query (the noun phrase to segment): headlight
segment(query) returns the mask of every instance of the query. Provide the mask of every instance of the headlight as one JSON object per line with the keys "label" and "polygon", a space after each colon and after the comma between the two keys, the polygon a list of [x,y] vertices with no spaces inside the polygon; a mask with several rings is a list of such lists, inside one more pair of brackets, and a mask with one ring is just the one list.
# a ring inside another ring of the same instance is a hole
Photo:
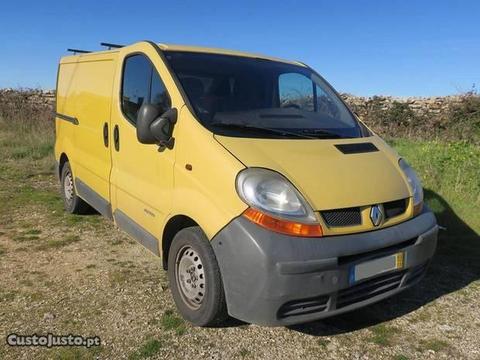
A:
{"label": "headlight", "polygon": [[422,185],[415,171],[408,164],[404,159],[399,159],[399,166],[403,171],[406,177],[411,190],[413,195],[414,212],[417,213],[421,210],[423,203],[423,198],[424,198]]}
{"label": "headlight", "polygon": [[278,173],[267,169],[259,168],[249,168],[240,172],[237,177],[236,185],[237,191],[242,200],[251,207],[243,214],[250,220],[258,224],[271,230],[292,235],[301,236],[322,236],[322,231],[320,226],[312,209],[302,196],[297,190],[288,180]]}

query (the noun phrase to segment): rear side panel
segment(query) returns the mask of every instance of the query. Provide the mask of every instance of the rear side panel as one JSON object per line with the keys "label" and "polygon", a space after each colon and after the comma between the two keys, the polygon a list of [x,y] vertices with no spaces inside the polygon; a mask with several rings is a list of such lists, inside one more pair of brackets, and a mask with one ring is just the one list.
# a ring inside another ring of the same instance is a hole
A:
{"label": "rear side panel", "polygon": [[[71,86],[73,76],[75,69],[75,64],[60,64],[58,68],[56,98],[56,114],[69,114],[69,102],[67,101],[69,90]],[[74,147],[75,124],[57,116],[56,119],[56,132],[55,153],[55,157],[58,162],[62,153],[71,153]]]}
{"label": "rear side panel", "polygon": [[[112,54],[99,54],[64,58],[60,66],[58,85],[57,120],[57,153],[65,152],[70,160],[76,181],[77,189],[79,181],[95,194],[108,202],[110,201],[109,182],[111,167],[111,156],[110,151],[111,139],[110,114],[113,80],[115,72],[116,56]],[[104,136],[104,127],[108,138],[108,143]],[[83,197],[80,191],[79,195]]]}

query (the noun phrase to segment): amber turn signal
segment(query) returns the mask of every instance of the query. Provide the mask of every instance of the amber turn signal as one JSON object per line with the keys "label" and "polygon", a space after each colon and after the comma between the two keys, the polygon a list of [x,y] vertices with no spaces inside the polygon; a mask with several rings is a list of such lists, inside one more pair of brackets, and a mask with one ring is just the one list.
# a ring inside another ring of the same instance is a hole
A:
{"label": "amber turn signal", "polygon": [[248,208],[243,214],[244,217],[261,226],[272,231],[288,235],[306,237],[319,237],[323,236],[322,227],[318,224],[306,224],[280,219],[278,219],[252,208]]}
{"label": "amber turn signal", "polygon": [[416,215],[420,214],[423,208],[423,202],[418,203],[420,204],[414,205],[413,212],[413,216],[418,216]]}

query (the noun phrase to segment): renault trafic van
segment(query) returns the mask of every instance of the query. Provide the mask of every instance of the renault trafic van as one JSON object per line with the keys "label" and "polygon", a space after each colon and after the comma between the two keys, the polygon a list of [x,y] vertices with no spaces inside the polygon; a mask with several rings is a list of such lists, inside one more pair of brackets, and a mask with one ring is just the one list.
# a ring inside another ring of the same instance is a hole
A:
{"label": "renault trafic van", "polygon": [[184,318],[201,327],[217,324],[229,315],[247,322],[268,325],[287,325],[319,319],[356,309],[396,294],[416,283],[423,276],[436,248],[438,229],[434,215],[423,203],[423,190],[415,171],[376,134],[359,120],[330,85],[315,71],[303,63],[226,50],[159,44],[146,41],[110,50],[63,57],[60,61],[57,84],[55,156],[66,212],[85,213],[91,206],[160,258],[166,270],[175,303]]}

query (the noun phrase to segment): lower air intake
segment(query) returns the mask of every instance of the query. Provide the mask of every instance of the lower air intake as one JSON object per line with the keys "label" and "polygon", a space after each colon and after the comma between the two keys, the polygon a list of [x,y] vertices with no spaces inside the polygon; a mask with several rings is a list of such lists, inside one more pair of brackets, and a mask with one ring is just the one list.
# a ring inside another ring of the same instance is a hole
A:
{"label": "lower air intake", "polygon": [[352,304],[367,300],[374,297],[395,289],[399,287],[406,270],[403,270],[376,277],[340,291],[337,297],[337,309],[348,306]]}
{"label": "lower air intake", "polygon": [[327,309],[328,303],[330,296],[321,296],[314,298],[292,301],[282,305],[278,312],[278,317],[281,318],[286,318],[286,317],[302,315],[319,312],[325,311]]}

